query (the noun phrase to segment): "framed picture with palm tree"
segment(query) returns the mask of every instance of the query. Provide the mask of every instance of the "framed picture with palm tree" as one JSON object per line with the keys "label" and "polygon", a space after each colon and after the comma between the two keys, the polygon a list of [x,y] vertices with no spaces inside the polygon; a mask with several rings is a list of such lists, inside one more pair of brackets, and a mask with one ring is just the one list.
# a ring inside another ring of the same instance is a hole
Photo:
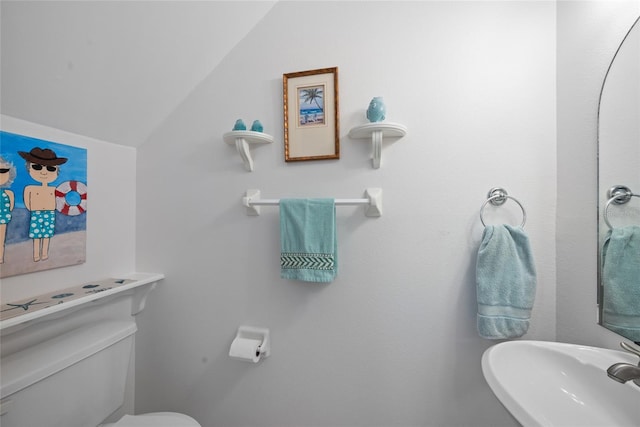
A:
{"label": "framed picture with palm tree", "polygon": [[340,155],[339,137],[338,92],[338,67],[297,72],[283,74],[284,133],[285,151],[285,162],[298,161],[332,159],[339,159]]}

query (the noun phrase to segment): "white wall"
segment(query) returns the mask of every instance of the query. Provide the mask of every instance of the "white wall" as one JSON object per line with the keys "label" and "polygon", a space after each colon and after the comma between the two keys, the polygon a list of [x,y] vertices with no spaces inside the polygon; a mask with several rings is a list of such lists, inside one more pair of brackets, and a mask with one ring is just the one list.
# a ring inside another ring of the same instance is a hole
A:
{"label": "white wall", "polygon": [[[596,224],[596,112],[600,84],[615,48],[638,13],[638,2],[560,2],[556,5],[549,3],[330,2],[321,4],[280,2],[176,110],[138,152],[137,196],[134,150],[1,115],[3,130],[88,148],[89,202],[87,264],[1,280],[3,302],[77,283],[140,269],[168,274],[141,316],[138,354],[138,411],[175,409],[194,414],[204,426],[331,425],[511,425],[515,423],[486,387],[479,368],[480,354],[493,343],[479,339],[475,333],[473,266],[481,232],[477,212],[489,187],[502,185],[525,204],[540,280],[530,339],[558,340],[614,347],[620,338],[595,324]],[[265,197],[308,196],[358,197],[370,185],[385,189],[385,216],[368,220],[357,207],[338,209],[340,272],[335,283],[321,286],[279,280],[277,210],[265,207],[261,217],[245,217],[239,201],[246,188],[261,188]],[[282,149],[281,77],[283,73],[339,65],[342,153],[340,161],[284,164]],[[390,108],[388,119],[409,126],[409,135],[397,143],[384,145],[382,170],[370,169],[370,146],[347,138],[348,129],[364,122],[364,110],[371,96],[384,95]],[[260,118],[277,143],[253,150],[257,171],[245,173],[234,148],[223,144],[221,136],[237,118]],[[240,323],[271,327],[274,355],[256,367],[229,359],[225,354]],[[520,213],[505,207],[498,212],[517,223]],[[555,156],[555,83],[557,87],[557,168]],[[313,36],[304,40],[291,36],[302,29]],[[310,17],[317,25],[305,26],[300,17]],[[138,212],[136,264],[135,206]]]}
{"label": "white wall", "polygon": [[116,277],[135,271],[136,152],[134,148],[125,147],[66,132],[3,115],[0,117],[2,130],[68,145],[87,149],[87,174],[88,196],[86,262],[82,265],[66,267],[18,276],[3,278],[1,282],[2,302],[9,302],[98,279]]}
{"label": "white wall", "polygon": [[0,48],[3,57],[0,64],[2,91],[0,105],[4,114],[114,143],[137,146],[210,71],[273,5],[273,1],[246,2],[226,1],[223,6],[217,1],[169,1],[2,1],[0,5]]}
{"label": "white wall", "polygon": [[558,321],[557,328],[558,340],[614,348],[622,339],[597,324],[596,288],[597,262],[597,131],[598,98],[606,71],[620,42],[640,13],[640,0],[608,2],[604,1],[558,2],[557,58],[558,114],[558,209],[556,246],[557,250],[557,311]]}
{"label": "white wall", "polygon": [[[539,275],[538,292],[529,339],[555,340],[555,222],[556,218],[555,3],[544,2],[279,2],[138,150],[137,266],[139,270],[164,272],[167,276],[140,316],[137,359],[137,411],[176,410],[194,415],[204,426],[370,426],[374,425],[495,426],[516,424],[486,386],[480,367],[481,354],[492,342],[479,338],[475,329],[475,258],[482,231],[477,213],[490,187],[503,186],[523,203]],[[335,282],[324,286],[279,279],[278,210],[264,207],[261,217],[247,217],[240,203],[245,189],[260,188],[264,197],[359,197],[366,187],[384,188],[384,215],[378,219],[366,218],[358,207],[341,207],[337,213],[340,272]],[[283,157],[281,74],[339,65],[342,159],[285,164]],[[347,138],[348,129],[365,122],[364,111],[372,96],[385,96],[389,120],[407,125],[410,134],[396,143],[384,145],[382,169],[370,168],[370,144]],[[238,118],[260,119],[277,142],[252,150],[256,165],[254,173],[245,172],[234,147],[223,144],[222,136]],[[257,366],[230,359],[226,354],[239,324],[270,327],[273,338],[272,356]],[[491,221],[521,222],[521,212],[511,203],[487,217]]]}

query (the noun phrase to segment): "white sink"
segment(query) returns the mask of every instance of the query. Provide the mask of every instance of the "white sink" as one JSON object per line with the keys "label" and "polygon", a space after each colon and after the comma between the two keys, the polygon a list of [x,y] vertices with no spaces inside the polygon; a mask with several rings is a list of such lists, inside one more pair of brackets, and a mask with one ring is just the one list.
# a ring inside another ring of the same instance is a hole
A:
{"label": "white sink", "polygon": [[631,381],[621,384],[609,378],[606,372],[608,367],[615,363],[622,362],[638,364],[638,357],[626,352],[571,344],[539,341],[511,341],[497,344],[486,350],[482,358],[482,368],[485,379],[494,393],[511,414],[525,427],[540,426],[607,426],[640,426],[640,388]]}

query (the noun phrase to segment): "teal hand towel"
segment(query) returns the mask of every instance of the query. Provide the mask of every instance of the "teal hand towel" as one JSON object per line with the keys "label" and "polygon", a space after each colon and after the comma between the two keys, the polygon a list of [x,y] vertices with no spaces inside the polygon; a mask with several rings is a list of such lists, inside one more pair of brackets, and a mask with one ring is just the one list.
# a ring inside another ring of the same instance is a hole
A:
{"label": "teal hand towel", "polygon": [[335,217],[335,199],[280,199],[281,269],[281,278],[313,282],[331,282],[337,275],[337,247]]}
{"label": "teal hand towel", "polygon": [[634,341],[640,341],[640,227],[635,225],[612,229],[608,232],[603,244],[602,257],[603,316],[604,326]]}
{"label": "teal hand towel", "polygon": [[477,328],[480,336],[489,339],[505,339],[519,337],[525,334],[529,327],[531,311],[535,300],[536,282],[536,271],[528,237],[522,228],[505,225],[485,226],[481,244],[478,252],[476,270],[477,300]]}

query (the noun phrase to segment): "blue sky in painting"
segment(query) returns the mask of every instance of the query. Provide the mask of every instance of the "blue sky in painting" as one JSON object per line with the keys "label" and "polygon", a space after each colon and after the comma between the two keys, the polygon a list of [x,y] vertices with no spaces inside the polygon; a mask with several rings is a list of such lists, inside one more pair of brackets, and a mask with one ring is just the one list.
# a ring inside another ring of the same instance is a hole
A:
{"label": "blue sky in painting", "polygon": [[39,184],[29,176],[25,166],[26,162],[17,152],[22,151],[28,152],[35,147],[48,148],[54,151],[58,157],[65,157],[69,159],[67,162],[60,166],[60,174],[57,180],[50,185],[57,186],[63,182],[73,180],[87,184],[87,156],[86,149],[74,147],[66,145],[2,131],[0,131],[0,152],[3,158],[11,163],[15,166],[17,173],[17,177],[10,187],[13,191],[15,195],[15,204],[17,208],[24,208],[23,193],[24,186]]}

